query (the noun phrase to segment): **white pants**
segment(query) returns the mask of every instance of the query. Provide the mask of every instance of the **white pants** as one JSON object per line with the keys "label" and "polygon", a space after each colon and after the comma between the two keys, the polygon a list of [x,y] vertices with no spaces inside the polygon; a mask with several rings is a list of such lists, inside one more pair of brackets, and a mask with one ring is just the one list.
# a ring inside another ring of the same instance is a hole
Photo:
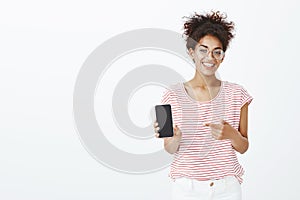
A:
{"label": "white pants", "polygon": [[219,180],[202,181],[198,181],[193,179],[183,178],[175,179],[175,181],[172,181],[172,200],[242,200],[241,190],[241,186],[237,179],[233,176],[229,176]]}

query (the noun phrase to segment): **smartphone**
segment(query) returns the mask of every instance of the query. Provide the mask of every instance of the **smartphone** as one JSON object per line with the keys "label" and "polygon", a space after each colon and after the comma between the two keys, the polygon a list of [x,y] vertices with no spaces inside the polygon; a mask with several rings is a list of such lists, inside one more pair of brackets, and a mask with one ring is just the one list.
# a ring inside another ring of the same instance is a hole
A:
{"label": "smartphone", "polygon": [[169,104],[165,104],[163,105],[156,105],[155,108],[156,117],[158,124],[158,125],[160,128],[158,132],[160,138],[167,137],[173,137],[174,133],[173,132],[173,127],[172,116],[171,105]]}

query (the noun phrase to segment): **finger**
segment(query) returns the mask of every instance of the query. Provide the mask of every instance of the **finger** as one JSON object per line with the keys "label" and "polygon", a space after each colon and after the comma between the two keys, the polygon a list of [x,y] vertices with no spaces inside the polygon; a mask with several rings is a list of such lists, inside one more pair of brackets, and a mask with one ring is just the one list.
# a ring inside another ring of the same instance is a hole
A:
{"label": "finger", "polygon": [[175,125],[174,124],[173,129],[175,135],[178,130],[178,127],[179,126]]}
{"label": "finger", "polygon": [[222,128],[221,130],[218,126],[212,126],[210,127],[211,131],[212,131],[216,133],[221,133]]}
{"label": "finger", "polygon": [[228,124],[225,120],[221,119],[221,124],[226,125],[224,124]]}
{"label": "finger", "polygon": [[159,134],[157,132],[155,135],[156,138],[159,138]]}
{"label": "finger", "polygon": [[211,134],[213,138],[216,138],[217,134],[214,130],[211,130]]}
{"label": "finger", "polygon": [[156,120],[153,124],[154,129],[155,128],[158,127],[158,124]]}
{"label": "finger", "polygon": [[211,129],[218,129],[216,130],[221,129],[222,129],[222,126],[224,125],[220,124],[215,124],[211,123],[210,126]]}
{"label": "finger", "polygon": [[204,126],[210,126],[211,123],[203,123]]}
{"label": "finger", "polygon": [[177,135],[177,132],[178,128],[175,124],[173,127],[173,131],[174,135]]}
{"label": "finger", "polygon": [[204,126],[209,127],[211,127],[215,124],[211,123],[203,123]]}
{"label": "finger", "polygon": [[212,132],[212,137],[217,140],[219,139],[220,135],[218,131],[212,131],[211,134]]}
{"label": "finger", "polygon": [[174,135],[176,136],[180,135],[180,130],[176,124],[174,127]]}
{"label": "finger", "polygon": [[157,134],[160,129],[160,127],[156,127],[155,130],[155,131]]}

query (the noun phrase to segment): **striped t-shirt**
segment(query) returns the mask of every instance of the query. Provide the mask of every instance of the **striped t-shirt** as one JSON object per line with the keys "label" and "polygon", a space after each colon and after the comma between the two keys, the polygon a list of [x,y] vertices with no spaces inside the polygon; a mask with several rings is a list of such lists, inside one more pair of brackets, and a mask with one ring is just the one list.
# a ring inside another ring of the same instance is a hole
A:
{"label": "striped t-shirt", "polygon": [[169,176],[173,179],[185,177],[202,181],[220,179],[226,176],[236,176],[241,184],[244,170],[238,161],[236,154],[229,139],[221,140],[217,140],[213,138],[209,127],[204,126],[204,123],[212,122],[217,123],[222,119],[229,123],[233,128],[238,129],[239,125],[241,107],[246,103],[250,103],[253,99],[243,87],[238,84],[222,81],[220,89],[216,97],[208,101],[202,102],[192,99],[187,93],[183,83],[179,83],[171,86],[164,92],[161,103],[164,104],[171,104],[173,121],[173,124],[178,126],[182,133],[182,139],[180,142],[179,150],[175,153],[171,167]]}

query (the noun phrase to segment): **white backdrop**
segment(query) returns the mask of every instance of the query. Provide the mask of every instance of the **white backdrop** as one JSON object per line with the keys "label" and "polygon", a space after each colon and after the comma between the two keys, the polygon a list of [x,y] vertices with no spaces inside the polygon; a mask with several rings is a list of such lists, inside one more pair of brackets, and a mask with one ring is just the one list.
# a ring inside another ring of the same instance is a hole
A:
{"label": "white backdrop", "polygon": [[[242,84],[254,98],[249,108],[249,133],[250,147],[247,153],[238,157],[246,170],[243,186],[243,195],[245,200],[286,199],[300,199],[298,189],[299,167],[299,128],[300,96],[298,87],[299,59],[300,31],[299,26],[299,4],[296,0],[274,1],[191,1],[163,1],[159,0],[143,1],[134,0],[126,1],[76,1],[58,0],[46,2],[30,0],[31,1],[18,1],[0,2],[0,87],[1,91],[0,118],[0,199],[12,200],[69,199],[75,200],[112,199],[170,199],[170,188],[167,169],[145,175],[133,175],[120,173],[105,167],[95,160],[83,147],[75,128],[72,109],[74,84],[78,73],[84,61],[93,50],[103,42],[115,35],[138,28],[160,28],[172,30],[181,33],[183,21],[181,17],[191,14],[195,11],[220,10],[227,13],[229,19],[236,23],[236,37],[233,41],[219,72],[222,79]],[[139,144],[124,138],[110,137],[111,142],[127,151],[143,153],[156,150],[162,147],[161,142],[154,139],[144,148]],[[153,99],[149,103],[159,99],[160,94],[147,93],[146,89],[140,91],[132,98],[136,103],[147,99]],[[133,122],[136,115],[142,115],[133,103],[129,110]],[[135,122],[144,125],[151,123],[151,119],[148,115]],[[101,121],[108,127],[115,128],[115,124]],[[135,61],[140,64],[144,62],[138,55]],[[184,77],[191,78],[192,73],[186,71]],[[107,78],[118,80],[118,76],[114,74]]]}

